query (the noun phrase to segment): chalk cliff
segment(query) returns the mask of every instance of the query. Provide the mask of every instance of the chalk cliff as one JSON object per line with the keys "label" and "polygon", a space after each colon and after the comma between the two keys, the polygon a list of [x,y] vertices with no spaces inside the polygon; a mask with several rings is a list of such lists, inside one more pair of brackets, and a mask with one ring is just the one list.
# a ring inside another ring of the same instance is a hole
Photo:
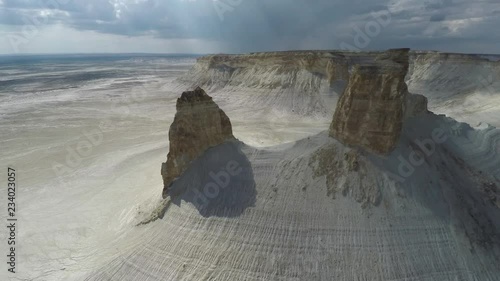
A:
{"label": "chalk cliff", "polygon": [[[194,67],[177,81],[185,87],[201,86],[210,94],[222,97],[230,103],[241,102],[251,109],[271,108],[293,113],[298,116],[312,116],[328,122],[334,112],[337,101],[347,85],[350,71],[357,65],[363,65],[373,60],[381,52],[356,52],[333,50],[321,50],[319,51],[296,51],[227,55],[223,54],[200,57]],[[429,101],[429,110],[438,113],[443,113],[460,121],[475,124],[479,122],[488,122],[500,128],[497,115],[500,105],[500,67],[500,57],[469,54],[457,54],[432,51],[409,51],[409,69],[405,79],[410,93],[424,95]],[[251,93],[236,99],[233,94],[236,90]],[[267,112],[258,112],[261,116]]]}
{"label": "chalk cliff", "polygon": [[330,136],[334,137],[349,145],[359,146],[377,153],[385,154],[391,151],[397,143],[401,132],[404,114],[404,103],[407,93],[407,87],[404,80],[407,73],[409,64],[408,55],[409,49],[396,49],[376,56],[373,62],[355,65],[349,79],[349,82],[338,102],[330,129]]}

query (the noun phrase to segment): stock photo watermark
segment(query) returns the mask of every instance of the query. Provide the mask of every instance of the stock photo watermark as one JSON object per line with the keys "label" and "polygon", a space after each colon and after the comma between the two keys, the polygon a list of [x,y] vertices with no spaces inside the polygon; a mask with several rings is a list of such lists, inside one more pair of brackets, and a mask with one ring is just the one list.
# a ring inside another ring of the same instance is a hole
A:
{"label": "stock photo watermark", "polygon": [[200,210],[204,210],[208,206],[209,202],[217,197],[222,190],[229,186],[231,182],[231,178],[239,175],[244,170],[238,162],[234,160],[231,160],[226,163],[225,167],[221,167],[221,169],[215,174],[212,170],[208,174],[211,180],[202,187],[201,191],[194,187],[192,190],[194,194],[193,204]]}
{"label": "stock photo watermark", "polygon": [[17,218],[16,213],[16,198],[17,176],[17,171],[12,167],[7,167],[7,192],[6,196],[7,202],[7,211],[6,228],[8,229],[7,236],[8,253],[7,255],[8,272],[12,273],[16,273],[16,265],[17,261],[16,252],[16,247],[19,247],[16,244],[16,238],[18,226]]}
{"label": "stock photo watermark", "polygon": [[352,44],[347,42],[341,42],[339,46],[341,50],[354,51],[360,51],[368,47],[372,40],[380,34],[391,22],[392,17],[390,10],[381,10],[383,11],[373,12],[370,13],[372,19],[369,21],[363,24],[362,28],[355,24],[351,27],[354,33],[352,36]]}
{"label": "stock photo watermark", "polygon": [[52,12],[53,11],[60,10],[64,6],[75,0],[39,0],[38,2],[40,10],[37,14],[28,16],[23,16],[22,20],[24,24],[21,28],[21,31],[14,34],[7,35],[7,39],[9,42],[15,54],[21,52],[21,47],[30,43],[39,33],[41,27],[49,23],[49,18]]}
{"label": "stock photo watermark", "polygon": [[439,127],[433,130],[430,138],[420,139],[416,139],[414,142],[414,147],[410,145],[410,151],[407,157],[403,157],[403,155],[399,155],[397,158],[399,164],[397,168],[398,175],[391,173],[390,174],[391,177],[401,183],[413,175],[417,168],[425,163],[426,157],[430,157],[436,150],[437,146],[447,141],[448,137],[445,130]]}
{"label": "stock photo watermark", "polygon": [[225,13],[234,11],[236,7],[237,7],[243,3],[243,0],[213,0],[212,2],[215,10],[218,16],[221,21],[224,21],[225,17],[224,16]]}

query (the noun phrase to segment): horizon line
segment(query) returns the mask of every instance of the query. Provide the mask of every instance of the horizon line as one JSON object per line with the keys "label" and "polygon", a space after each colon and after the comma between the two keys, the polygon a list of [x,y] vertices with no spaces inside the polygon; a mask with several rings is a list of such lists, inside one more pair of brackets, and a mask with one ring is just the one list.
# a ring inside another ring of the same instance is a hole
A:
{"label": "horizon line", "polygon": [[171,53],[149,52],[79,52],[71,53],[67,52],[63,52],[61,53],[0,53],[0,56],[16,56],[43,55],[132,55],[130,54],[139,55],[207,55],[212,53]]}
{"label": "horizon line", "polygon": [[[216,55],[220,54],[227,55],[240,55],[245,54],[268,53],[298,52],[356,52],[360,53],[381,52],[393,49],[399,49],[397,48],[390,48],[382,50],[360,50],[326,49],[316,49],[306,50],[302,49],[263,51],[235,52],[224,52],[202,53],[193,53],[171,52],[161,53],[163,52],[78,52],[72,53],[68,52],[56,53],[0,53],[0,56],[33,56],[56,55],[178,55],[204,56],[207,55]],[[489,55],[500,56],[500,53],[480,53],[458,52],[424,49],[415,49],[409,48],[411,52],[435,52],[447,54],[479,55]]]}

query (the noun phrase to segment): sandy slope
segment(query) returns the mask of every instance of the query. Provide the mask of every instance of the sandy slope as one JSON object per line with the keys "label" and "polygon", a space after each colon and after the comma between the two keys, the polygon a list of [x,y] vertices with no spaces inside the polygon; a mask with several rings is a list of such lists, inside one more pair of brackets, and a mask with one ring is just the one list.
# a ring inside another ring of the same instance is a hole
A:
{"label": "sandy slope", "polygon": [[[171,203],[163,219],[137,228],[140,238],[132,241],[137,245],[98,270],[86,280],[498,280],[500,251],[499,242],[500,202],[489,200],[487,188],[490,184],[500,185],[499,130],[491,128],[476,131],[467,126],[443,117],[429,114],[410,120],[405,127],[404,136],[396,150],[387,157],[380,157],[361,151],[358,160],[359,170],[345,170],[349,163],[346,156],[352,150],[328,137],[326,132],[298,141],[291,147],[275,147],[267,149],[256,149],[240,143],[228,143],[209,150],[172,188],[185,190],[181,200]],[[208,208],[202,210],[193,199],[194,188],[203,192],[203,186],[212,181],[208,174],[220,172],[228,161],[237,161],[244,171],[230,180],[230,184],[211,200]],[[421,165],[414,166],[414,173],[402,179],[397,176],[401,157],[407,159],[415,140],[429,140],[434,129],[442,129],[446,140],[427,156]],[[345,172],[336,173],[334,190],[327,182],[328,175],[322,175],[320,166],[326,164]],[[451,129],[461,125],[463,129],[460,135]],[[231,202],[239,202],[236,209]]]}

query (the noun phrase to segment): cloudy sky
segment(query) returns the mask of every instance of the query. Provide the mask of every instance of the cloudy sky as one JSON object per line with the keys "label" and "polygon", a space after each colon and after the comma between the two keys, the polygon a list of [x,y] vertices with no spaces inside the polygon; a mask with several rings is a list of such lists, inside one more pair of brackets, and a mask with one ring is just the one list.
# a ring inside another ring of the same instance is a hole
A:
{"label": "cloudy sky", "polygon": [[458,52],[481,53],[500,53],[500,0],[217,0],[0,0],[0,54],[27,53],[71,53],[106,52],[185,53],[236,53],[258,51],[302,49],[340,49],[373,50],[400,47]]}

